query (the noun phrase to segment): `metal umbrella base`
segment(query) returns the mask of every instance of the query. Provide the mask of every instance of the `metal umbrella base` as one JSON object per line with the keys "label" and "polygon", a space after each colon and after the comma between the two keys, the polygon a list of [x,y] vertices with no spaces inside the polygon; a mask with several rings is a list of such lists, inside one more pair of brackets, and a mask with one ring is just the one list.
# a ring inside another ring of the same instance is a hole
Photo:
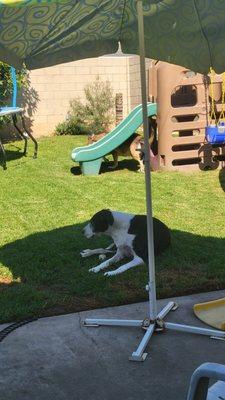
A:
{"label": "metal umbrella base", "polygon": [[168,322],[164,322],[164,318],[171,310],[175,311],[178,307],[176,303],[171,301],[157,314],[157,318],[153,321],[147,318],[143,320],[136,320],[114,319],[92,319],[88,318],[84,320],[84,326],[88,327],[99,326],[112,326],[141,327],[146,331],[138,347],[132,354],[128,360],[140,362],[145,360],[148,353],[145,351],[149,341],[151,337],[154,332],[166,332],[166,330],[172,330],[209,336],[209,337],[217,339],[225,340],[225,332],[217,330],[201,328],[192,326]]}

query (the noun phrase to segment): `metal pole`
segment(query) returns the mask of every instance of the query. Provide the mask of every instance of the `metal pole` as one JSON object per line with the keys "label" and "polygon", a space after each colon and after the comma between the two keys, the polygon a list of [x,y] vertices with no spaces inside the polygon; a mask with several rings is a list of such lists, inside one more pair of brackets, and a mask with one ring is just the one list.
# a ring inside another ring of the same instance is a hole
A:
{"label": "metal pole", "polygon": [[156,296],[155,277],[155,263],[154,252],[153,229],[152,209],[151,188],[150,156],[149,145],[149,129],[148,124],[147,101],[146,84],[145,55],[144,32],[144,28],[143,7],[142,0],[137,0],[138,27],[139,41],[140,67],[141,82],[142,104],[143,116],[144,138],[145,167],[145,177],[146,199],[147,223],[148,252],[149,283],[149,307],[150,319],[155,321],[157,314]]}

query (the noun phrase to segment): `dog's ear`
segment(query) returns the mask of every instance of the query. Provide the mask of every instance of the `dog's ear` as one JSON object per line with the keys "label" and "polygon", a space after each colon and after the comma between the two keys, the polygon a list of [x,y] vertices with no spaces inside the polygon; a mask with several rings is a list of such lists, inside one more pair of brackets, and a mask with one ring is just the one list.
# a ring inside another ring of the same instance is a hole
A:
{"label": "dog's ear", "polygon": [[104,217],[108,223],[109,227],[111,225],[113,225],[114,219],[112,213],[110,209],[105,209],[103,210],[102,211],[103,215],[104,213]]}
{"label": "dog's ear", "polygon": [[91,143],[95,142],[95,134],[89,134],[88,137],[88,144],[93,144]]}
{"label": "dog's ear", "polygon": [[109,209],[103,209],[95,214],[92,218],[90,222],[91,222],[93,228],[96,233],[99,232],[104,232],[113,224],[114,220],[112,213]]}

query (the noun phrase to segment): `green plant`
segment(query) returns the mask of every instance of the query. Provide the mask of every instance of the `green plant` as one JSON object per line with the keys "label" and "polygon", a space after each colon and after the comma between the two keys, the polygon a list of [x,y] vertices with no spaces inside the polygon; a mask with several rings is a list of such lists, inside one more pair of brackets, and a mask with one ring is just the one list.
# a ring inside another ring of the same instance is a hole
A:
{"label": "green plant", "polygon": [[73,135],[82,134],[99,133],[108,131],[111,124],[112,124],[114,117],[114,113],[113,109],[115,102],[111,86],[109,81],[102,81],[98,76],[94,82],[85,86],[84,91],[86,100],[84,105],[78,97],[70,101],[70,107],[66,121],[63,122],[57,125],[56,130],[56,135],[62,135],[69,134]]}
{"label": "green plant", "polygon": [[[0,106],[6,105],[7,104],[11,102],[11,98],[13,90],[12,80],[11,77],[10,70],[10,66],[3,62],[0,62]],[[27,84],[27,73],[25,68],[23,68],[23,69],[17,72],[17,85],[19,90],[20,90],[22,86],[26,86]],[[6,115],[5,117],[0,117],[0,126],[9,121],[9,119]]]}
{"label": "green plant", "polygon": [[[12,94],[13,87],[12,85],[12,81],[10,71],[10,66],[2,62],[0,62],[0,105],[2,105],[9,99]],[[21,87],[26,85],[27,81],[26,77],[27,73],[25,69],[23,67],[23,69],[17,72],[17,81],[18,89],[21,89]]]}
{"label": "green plant", "polygon": [[82,124],[78,121],[74,119],[67,119],[67,120],[60,123],[56,126],[55,131],[57,135],[72,135],[89,134],[89,132],[86,128],[86,126]]}

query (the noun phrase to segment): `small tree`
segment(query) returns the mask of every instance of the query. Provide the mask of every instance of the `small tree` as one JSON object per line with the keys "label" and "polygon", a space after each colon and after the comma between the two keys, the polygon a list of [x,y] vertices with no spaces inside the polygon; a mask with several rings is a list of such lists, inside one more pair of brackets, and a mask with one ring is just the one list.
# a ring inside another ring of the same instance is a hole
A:
{"label": "small tree", "polygon": [[96,133],[107,132],[114,119],[114,106],[115,102],[112,89],[109,81],[102,81],[98,76],[94,83],[86,85],[84,89],[86,100],[84,105],[78,97],[70,101],[70,107],[66,121],[60,124],[56,128],[56,134],[69,134]]}

